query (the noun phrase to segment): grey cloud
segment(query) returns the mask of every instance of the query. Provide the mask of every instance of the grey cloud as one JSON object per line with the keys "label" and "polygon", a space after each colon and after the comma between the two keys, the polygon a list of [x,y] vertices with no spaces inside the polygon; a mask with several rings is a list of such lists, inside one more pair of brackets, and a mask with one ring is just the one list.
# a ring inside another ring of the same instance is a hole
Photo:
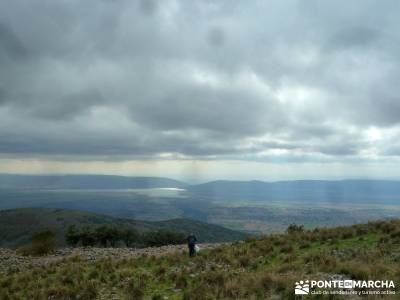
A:
{"label": "grey cloud", "polygon": [[11,28],[4,24],[0,23],[0,59],[5,60],[1,58],[5,55],[7,59],[15,60],[20,59],[24,59],[28,55],[28,51],[22,42],[19,38],[13,31]]}
{"label": "grey cloud", "polygon": [[147,15],[151,15],[154,14],[157,8],[158,3],[156,1],[152,0],[142,0],[139,2],[140,6],[139,4],[140,9],[143,13]]}
{"label": "grey cloud", "polygon": [[314,148],[315,152],[324,154],[328,155],[337,156],[347,155],[345,156],[352,155],[357,155],[362,145],[357,144],[353,142],[348,143],[342,142],[340,143],[331,143],[323,145],[323,144],[318,146]]}
{"label": "grey cloud", "polygon": [[[309,157],[315,154],[334,157],[357,156],[372,145],[365,142],[362,132],[373,125],[383,130],[397,126],[400,120],[399,91],[399,40],[398,2],[390,1],[378,5],[375,1],[322,3],[318,1],[285,2],[279,1],[244,3],[228,1],[139,1],[43,1],[39,3],[20,1],[0,4],[0,11],[6,12],[0,27],[0,152],[26,155],[125,155],[154,157],[161,153],[199,157],[208,156],[225,157],[231,155],[248,159],[268,150],[281,149],[297,155],[302,153]],[[383,155],[388,147],[381,145]]]}
{"label": "grey cloud", "polygon": [[87,112],[91,107],[96,106],[101,106],[104,101],[104,98],[98,90],[86,90],[66,95],[60,98],[51,98],[42,105],[38,106],[33,105],[27,108],[27,112],[36,116],[40,118],[44,118],[54,120],[59,120],[73,118],[77,115]]}
{"label": "grey cloud", "polygon": [[355,47],[367,47],[376,45],[376,43],[379,43],[379,39],[380,35],[381,35],[377,29],[365,27],[355,27],[351,28],[347,28],[341,29],[333,35],[326,45],[325,50],[341,48],[343,49]]}
{"label": "grey cloud", "polygon": [[395,142],[393,145],[391,145],[382,151],[382,153],[383,155],[391,157],[392,156],[400,156],[400,146],[399,144]]}
{"label": "grey cloud", "polygon": [[210,28],[207,34],[207,38],[209,43],[213,46],[218,47],[222,46],[225,42],[226,37],[224,32],[222,28],[214,27],[215,28]]}
{"label": "grey cloud", "polygon": [[161,130],[181,130],[196,128],[224,133],[229,136],[237,134],[241,136],[251,135],[263,133],[266,130],[276,128],[279,123],[284,123],[285,116],[280,107],[268,99],[261,99],[249,93],[238,91],[219,91],[210,89],[194,88],[188,88],[183,90],[169,91],[160,98],[154,98],[144,102],[136,101],[132,106],[131,113],[134,119],[147,126]]}
{"label": "grey cloud", "polygon": [[5,101],[7,97],[5,89],[3,89],[0,85],[0,105],[5,102]]}

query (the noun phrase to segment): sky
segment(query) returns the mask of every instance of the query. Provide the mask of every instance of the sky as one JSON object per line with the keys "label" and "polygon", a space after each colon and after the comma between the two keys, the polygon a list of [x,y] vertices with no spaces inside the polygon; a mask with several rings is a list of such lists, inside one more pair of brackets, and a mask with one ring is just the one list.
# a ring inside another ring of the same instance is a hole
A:
{"label": "sky", "polygon": [[77,173],[163,176],[192,181],[219,179],[256,179],[267,180],[369,178],[400,178],[400,34],[399,1],[358,0],[352,1],[264,1],[92,0],[12,0],[0,1],[0,173],[27,173],[32,174]]}

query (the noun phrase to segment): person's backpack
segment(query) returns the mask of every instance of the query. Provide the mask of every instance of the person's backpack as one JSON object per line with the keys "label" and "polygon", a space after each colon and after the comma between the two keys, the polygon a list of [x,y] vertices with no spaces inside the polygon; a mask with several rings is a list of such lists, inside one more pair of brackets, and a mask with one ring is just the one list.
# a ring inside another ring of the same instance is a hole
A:
{"label": "person's backpack", "polygon": [[188,241],[189,245],[194,245],[196,242],[196,240],[194,236],[189,236]]}

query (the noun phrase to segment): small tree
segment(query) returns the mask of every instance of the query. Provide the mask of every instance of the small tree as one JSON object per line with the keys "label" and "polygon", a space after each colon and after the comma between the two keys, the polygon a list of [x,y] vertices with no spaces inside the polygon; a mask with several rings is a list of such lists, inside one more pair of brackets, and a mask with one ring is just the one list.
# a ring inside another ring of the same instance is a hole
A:
{"label": "small tree", "polygon": [[55,233],[49,230],[44,230],[46,231],[39,232],[33,235],[32,236],[32,246],[33,252],[38,255],[44,255],[55,251]]}
{"label": "small tree", "polygon": [[298,225],[294,223],[293,223],[289,225],[286,231],[288,234],[292,234],[304,232],[304,225]]}
{"label": "small tree", "polygon": [[108,230],[109,234],[109,239],[111,247],[115,247],[117,243],[121,238],[121,233],[118,229],[114,227],[110,227]]}
{"label": "small tree", "polygon": [[76,228],[76,226],[74,225],[70,225],[66,233],[65,237],[67,244],[73,247],[76,247],[80,240],[80,234]]}
{"label": "small tree", "polygon": [[95,246],[96,242],[95,232],[88,227],[83,227],[79,235],[82,243],[82,246],[87,247],[91,247]]}
{"label": "small tree", "polygon": [[174,232],[166,230],[157,230],[159,231],[154,231],[146,232],[143,236],[144,243],[148,246],[156,246],[171,245],[180,244],[184,243],[185,239],[185,238],[184,234],[176,232]]}
{"label": "small tree", "polygon": [[54,252],[55,248],[55,233],[49,230],[43,230],[45,231],[38,232],[32,235],[31,238],[31,243],[28,245],[19,248],[17,251],[23,255],[38,255],[40,256],[48,254]]}
{"label": "small tree", "polygon": [[131,247],[133,243],[137,242],[139,239],[139,233],[134,229],[129,228],[124,230],[121,233],[121,237],[127,247]]}
{"label": "small tree", "polygon": [[105,225],[104,225],[97,228],[95,233],[97,242],[103,247],[107,247],[107,244],[110,239],[109,232],[109,227]]}

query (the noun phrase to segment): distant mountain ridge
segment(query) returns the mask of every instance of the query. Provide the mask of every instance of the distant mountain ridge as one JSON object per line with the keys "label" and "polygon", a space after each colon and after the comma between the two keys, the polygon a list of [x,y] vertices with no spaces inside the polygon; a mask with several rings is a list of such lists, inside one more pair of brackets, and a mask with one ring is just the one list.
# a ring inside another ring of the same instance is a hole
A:
{"label": "distant mountain ridge", "polygon": [[335,181],[313,180],[282,181],[274,182],[252,181],[228,181],[220,180],[192,186],[188,186],[188,190],[198,195],[206,196],[216,198],[228,198],[232,200],[244,200],[249,199],[253,200],[288,201],[352,201],[370,201],[380,199],[396,203],[400,203],[400,181],[378,180],[343,180]]}
{"label": "distant mountain ridge", "polygon": [[314,190],[316,191],[337,189],[339,188],[345,191],[363,190],[369,192],[381,192],[400,193],[400,181],[390,180],[359,179],[343,180],[304,180],[282,181],[271,182],[256,180],[245,181],[229,180],[219,180],[211,181],[199,184],[189,184],[185,182],[173,179],[162,177],[125,176],[113,175],[26,175],[0,174],[0,188],[18,188],[69,189],[129,189],[164,188],[185,188],[193,192],[198,192],[204,194],[212,194],[216,195],[223,194],[234,194],[253,195],[259,193],[270,193],[282,191],[305,191]]}
{"label": "distant mountain ridge", "polygon": [[228,229],[221,226],[184,218],[174,219],[163,221],[146,221],[116,218],[104,215],[88,212],[66,209],[40,208],[20,208],[0,211],[0,247],[11,247],[21,245],[28,242],[32,233],[45,229],[49,229],[55,232],[57,236],[57,242],[59,246],[65,245],[64,236],[67,229],[70,225],[75,225],[79,227],[86,226],[91,226],[95,227],[103,225],[109,225],[121,228],[129,227],[134,228],[140,232],[151,230],[156,230],[163,229],[185,233],[183,234],[195,233],[201,242],[215,242],[234,241],[241,240],[247,237],[245,233]]}
{"label": "distant mountain ridge", "polygon": [[85,190],[94,189],[98,190],[115,189],[139,189],[162,188],[176,188],[183,189],[195,196],[202,196],[215,199],[228,199],[232,201],[240,200],[263,201],[299,201],[320,202],[345,201],[368,202],[379,200],[389,203],[396,204],[400,202],[400,181],[380,180],[340,180],[336,181],[318,180],[303,180],[268,182],[255,180],[251,181],[239,181],[219,180],[193,185],[177,180],[160,177],[134,177],[107,175],[16,175],[0,174],[0,189],[68,189]]}
{"label": "distant mountain ridge", "polygon": [[187,186],[187,184],[176,180],[160,177],[133,177],[109,175],[16,175],[0,174],[0,188],[38,188],[49,189],[134,189],[157,188],[183,188]]}

